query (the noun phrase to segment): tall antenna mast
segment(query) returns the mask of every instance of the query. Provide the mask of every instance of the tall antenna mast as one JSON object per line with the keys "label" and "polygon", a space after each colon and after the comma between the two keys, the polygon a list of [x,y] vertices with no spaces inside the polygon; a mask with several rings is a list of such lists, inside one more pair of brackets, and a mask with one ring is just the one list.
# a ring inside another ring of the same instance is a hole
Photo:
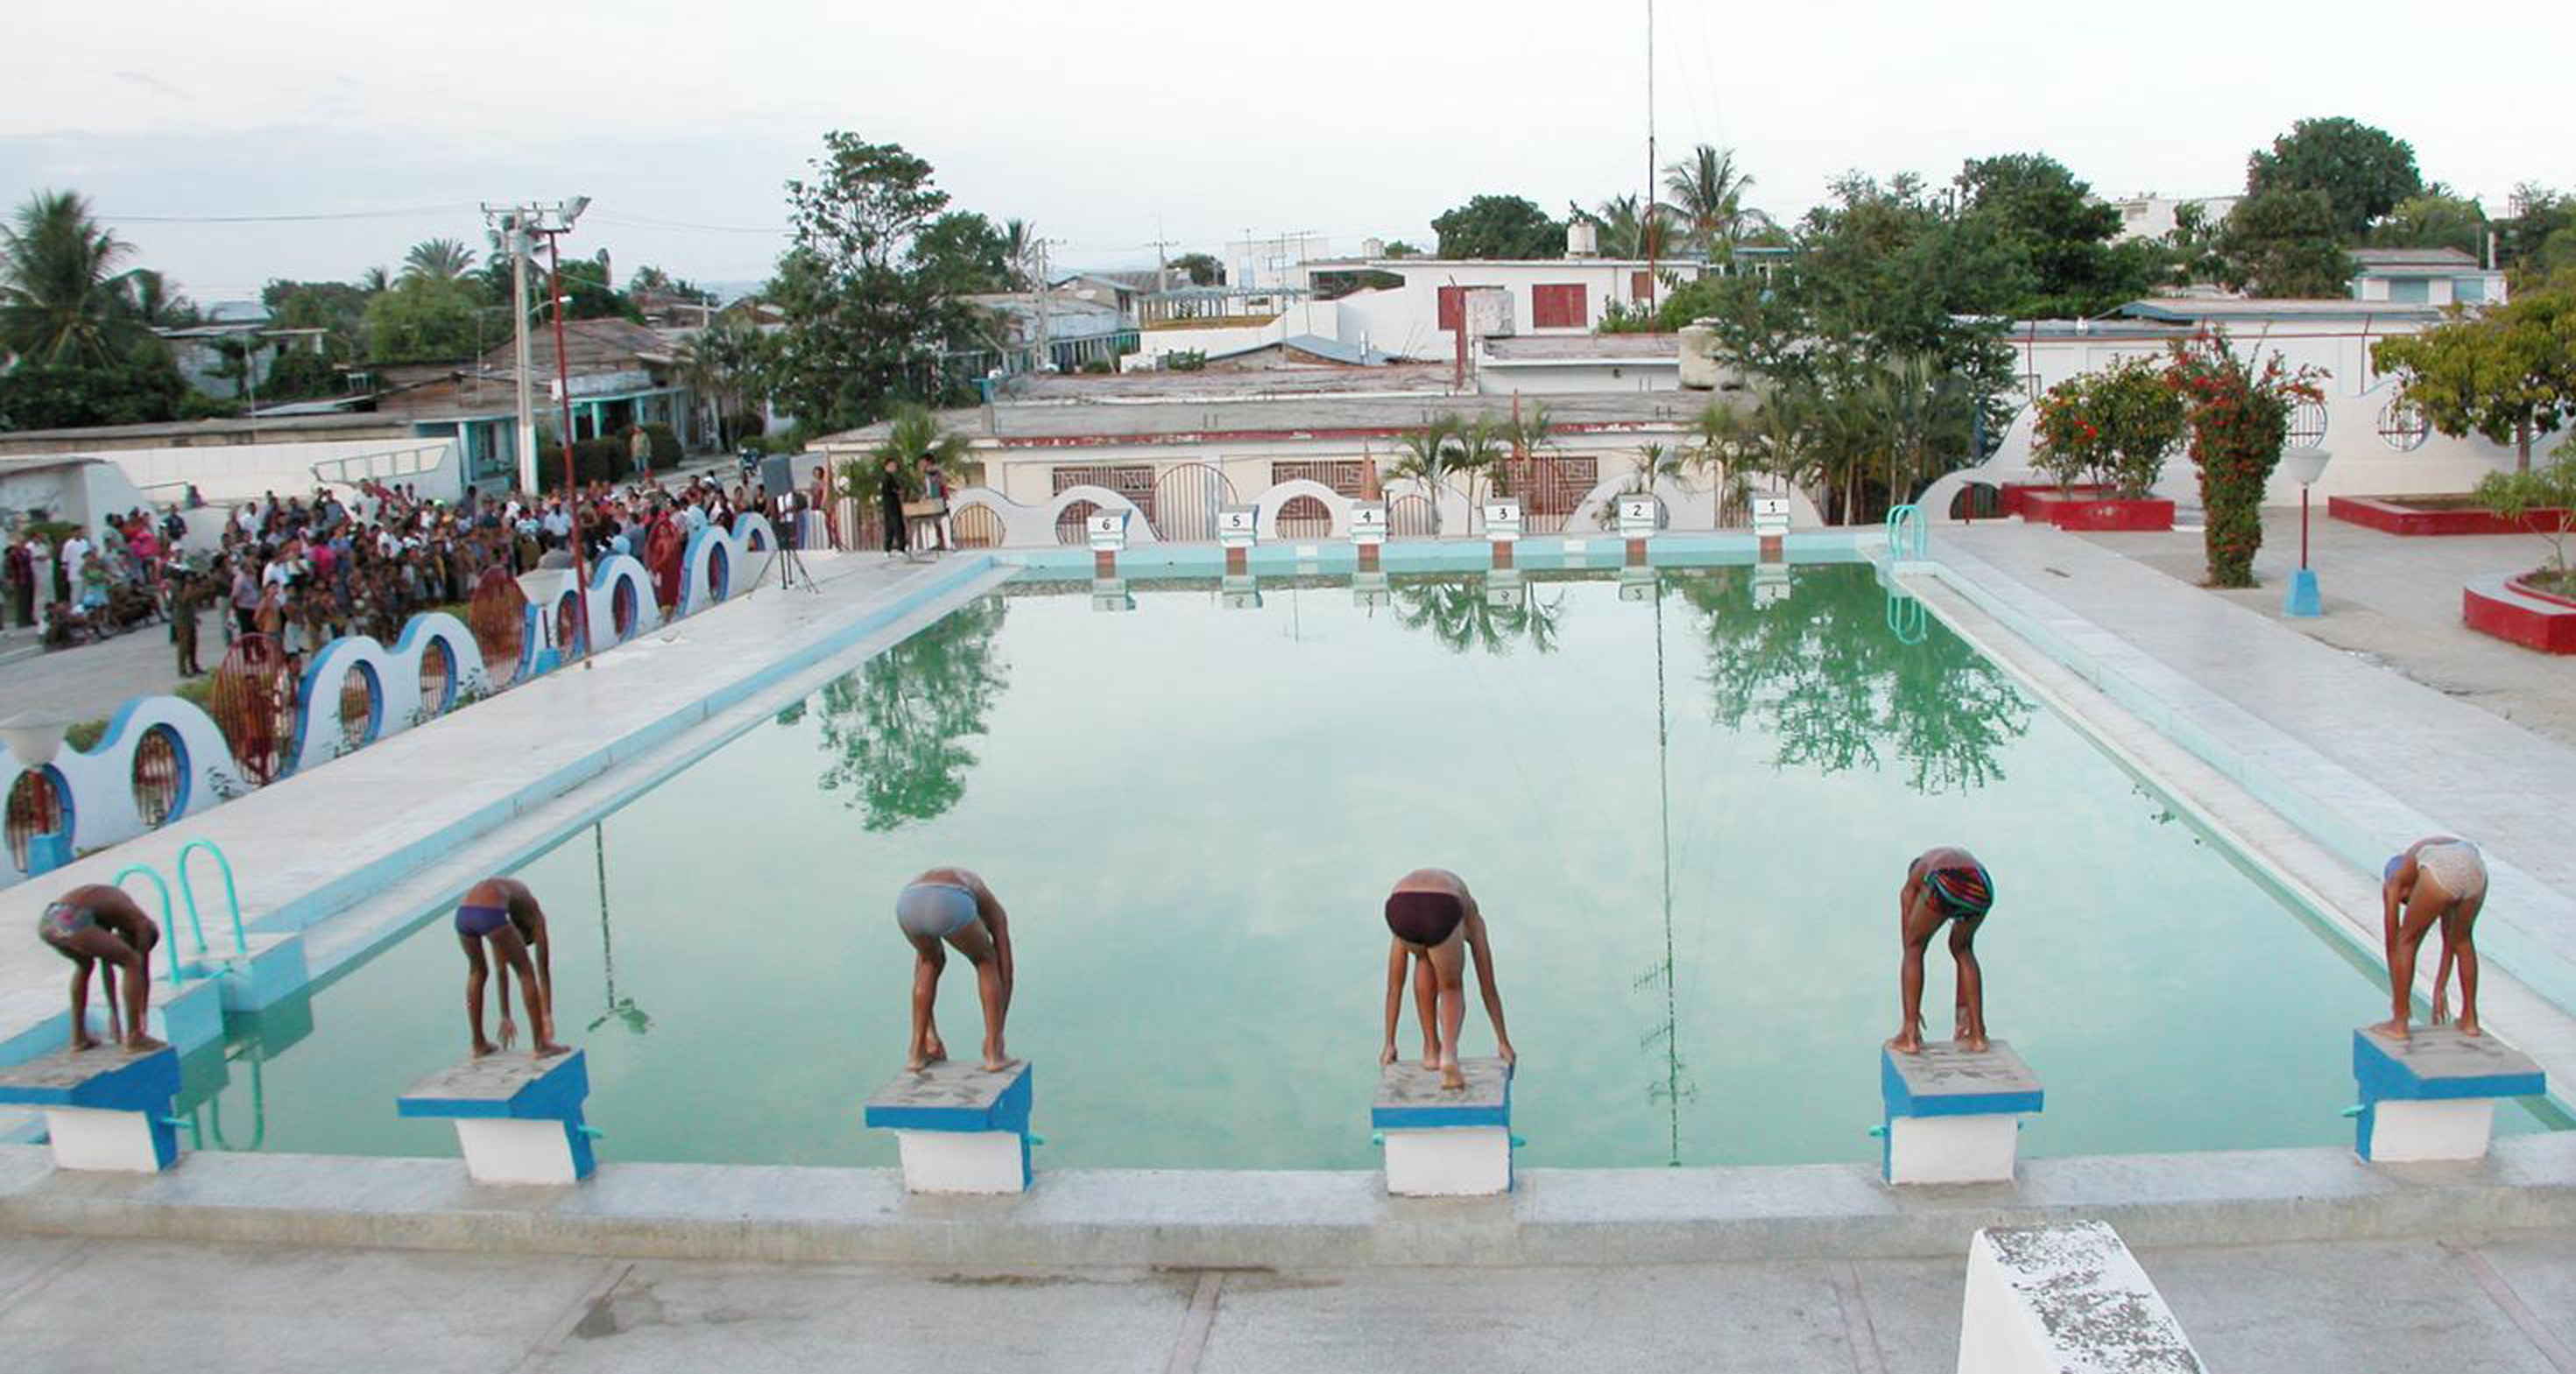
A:
{"label": "tall antenna mast", "polygon": [[1639,205],[1638,227],[1641,247],[1648,263],[1646,302],[1649,315],[1653,315],[1657,283],[1656,260],[1659,245],[1653,227],[1655,222],[1657,159],[1655,130],[1654,63],[1654,0],[1646,0],[1646,117],[1648,165],[1644,192]]}

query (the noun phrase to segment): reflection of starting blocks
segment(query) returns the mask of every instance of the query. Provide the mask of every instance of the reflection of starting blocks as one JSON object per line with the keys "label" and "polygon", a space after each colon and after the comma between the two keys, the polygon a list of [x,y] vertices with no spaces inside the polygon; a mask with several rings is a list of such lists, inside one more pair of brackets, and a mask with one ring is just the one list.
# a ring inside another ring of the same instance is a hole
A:
{"label": "reflection of starting blocks", "polygon": [[1229,610],[1260,609],[1262,601],[1257,578],[1249,575],[1225,575],[1221,581],[1221,605]]}
{"label": "reflection of starting blocks", "polygon": [[1775,562],[1762,562],[1754,565],[1752,583],[1753,604],[1758,609],[1765,609],[1784,600],[1789,596],[1791,584],[1790,570],[1786,564]]}
{"label": "reflection of starting blocks", "polygon": [[2496,1099],[2539,1095],[2545,1091],[2545,1075],[2535,1061],[2488,1035],[2466,1036],[2450,1025],[2415,1027],[2406,1041],[2396,1041],[2359,1029],[2354,1034],[2354,1073],[2361,1102],[2356,1124],[2356,1153],[2368,1162],[2476,1159],[2487,1153]]}
{"label": "reflection of starting blocks", "polygon": [[1528,588],[1521,571],[1511,568],[1498,568],[1486,575],[1485,601],[1492,609],[1513,610],[1525,606],[1528,598]]}
{"label": "reflection of starting blocks", "polygon": [[179,1051],[171,1047],[133,1056],[110,1044],[81,1051],[66,1050],[0,1069],[0,1105],[43,1108],[55,1166],[60,1169],[153,1172],[169,1169],[177,1161],[176,1133],[171,1121],[181,1082]]}
{"label": "reflection of starting blocks", "polygon": [[1127,612],[1136,609],[1126,578],[1110,577],[1096,577],[1092,584],[1092,609],[1096,612]]}
{"label": "reflection of starting blocks", "polygon": [[582,1113],[588,1087],[584,1052],[577,1051],[541,1059],[525,1053],[497,1053],[465,1061],[415,1084],[396,1101],[399,1117],[451,1119],[470,1177],[478,1183],[525,1184],[573,1184],[590,1175],[596,1164]]}
{"label": "reflection of starting blocks", "polygon": [[1391,588],[1387,574],[1377,571],[1364,571],[1354,575],[1351,584],[1355,606],[1364,609],[1383,609],[1392,605]]}
{"label": "reflection of starting blocks", "polygon": [[1018,1193],[1030,1187],[1032,1068],[1024,1062],[996,1074],[970,1064],[937,1063],[919,1072],[904,1072],[865,1101],[864,1124],[896,1132],[906,1191],[930,1193]]}
{"label": "reflection of starting blocks", "polygon": [[1619,599],[1624,602],[1649,602],[1654,597],[1658,575],[1656,570],[1649,566],[1630,564],[1618,569],[1616,578]]}
{"label": "reflection of starting blocks", "polygon": [[1441,1088],[1438,1071],[1423,1069],[1417,1061],[1401,1060],[1384,1068],[1370,1118],[1383,1144],[1387,1191],[1398,1196],[1463,1196],[1507,1193],[1513,1184],[1510,1108],[1511,1070],[1497,1058],[1461,1061],[1467,1087],[1456,1092]]}
{"label": "reflection of starting blocks", "polygon": [[1895,1184],[2005,1182],[2013,1179],[2021,1114],[2040,1112],[2044,1096],[2038,1080],[2005,1041],[1995,1040],[1982,1053],[1945,1041],[1928,1041],[1919,1054],[1902,1054],[1882,1046],[1882,1089],[1885,1111],[1882,1170],[1885,1180]]}

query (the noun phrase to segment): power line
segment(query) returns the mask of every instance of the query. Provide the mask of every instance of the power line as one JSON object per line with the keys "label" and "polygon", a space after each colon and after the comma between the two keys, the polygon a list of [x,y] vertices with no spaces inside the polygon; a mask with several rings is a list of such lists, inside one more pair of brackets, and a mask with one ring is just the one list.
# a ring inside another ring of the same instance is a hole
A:
{"label": "power line", "polygon": [[335,221],[410,217],[435,214],[474,212],[480,207],[473,203],[452,204],[370,211],[257,215],[208,216],[101,214],[99,219],[116,222],[194,224],[234,224]]}

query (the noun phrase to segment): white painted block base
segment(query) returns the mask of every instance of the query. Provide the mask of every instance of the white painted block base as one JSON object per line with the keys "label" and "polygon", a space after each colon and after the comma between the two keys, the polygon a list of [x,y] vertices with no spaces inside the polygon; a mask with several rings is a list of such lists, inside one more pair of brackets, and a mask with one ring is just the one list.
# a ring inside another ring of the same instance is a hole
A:
{"label": "white painted block base", "polygon": [[1007,1194],[1023,1192],[1027,1188],[1026,1151],[1022,1134],[1004,1131],[978,1132],[895,1130],[905,1185],[908,1192],[939,1193]]}
{"label": "white painted block base", "polygon": [[1508,1194],[1512,1183],[1510,1132],[1504,1127],[1468,1127],[1383,1130],[1385,1176],[1388,1193],[1399,1196],[1472,1196]]}
{"label": "white painted block base", "polygon": [[2440,1100],[2382,1100],[2373,1106],[2369,1160],[2380,1163],[2475,1159],[2486,1155],[2491,1135],[2494,1098]]}
{"label": "white painted block base", "polygon": [[471,1179],[481,1183],[514,1184],[573,1184],[579,1181],[579,1171],[569,1144],[566,1124],[560,1120],[466,1117],[452,1119]]}
{"label": "white painted block base", "polygon": [[54,1164],[61,1169],[153,1173],[161,1169],[150,1120],[142,1112],[70,1107],[47,1107],[46,1120]]}
{"label": "white painted block base", "polygon": [[1894,1117],[1889,1122],[1887,1181],[1896,1184],[1949,1184],[2010,1181],[2014,1178],[2020,1116],[1995,1113],[1930,1117]]}
{"label": "white painted block base", "polygon": [[2205,1368],[2156,1289],[2116,1234],[2101,1222],[2058,1226],[1980,1230],[1973,1239],[1966,1274],[1957,1369],[1960,1374],[2065,1374],[2070,1371],[2121,1371],[2125,1374],[2197,1374]]}

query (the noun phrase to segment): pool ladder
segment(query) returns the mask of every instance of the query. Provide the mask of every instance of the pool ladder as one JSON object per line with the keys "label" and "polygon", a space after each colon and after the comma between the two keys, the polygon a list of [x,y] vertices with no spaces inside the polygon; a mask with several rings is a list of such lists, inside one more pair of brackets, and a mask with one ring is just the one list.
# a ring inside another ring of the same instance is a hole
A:
{"label": "pool ladder", "polygon": [[[195,954],[201,959],[210,958],[210,950],[202,928],[202,919],[189,876],[189,859],[200,850],[212,855],[221,873],[234,942],[234,957],[248,959],[249,950],[233,872],[220,847],[210,840],[197,839],[181,847],[176,864],[180,896]],[[158,894],[161,929],[170,933],[173,915],[170,886],[152,866],[136,862],[119,871],[112,885],[122,888],[130,877],[139,874],[151,880]],[[173,931],[164,940],[170,962],[170,980],[174,985],[186,980]]]}
{"label": "pool ladder", "polygon": [[1919,561],[1928,557],[1928,522],[1919,506],[1912,503],[1901,503],[1891,507],[1886,514],[1884,524],[1888,554],[1891,561]]}

